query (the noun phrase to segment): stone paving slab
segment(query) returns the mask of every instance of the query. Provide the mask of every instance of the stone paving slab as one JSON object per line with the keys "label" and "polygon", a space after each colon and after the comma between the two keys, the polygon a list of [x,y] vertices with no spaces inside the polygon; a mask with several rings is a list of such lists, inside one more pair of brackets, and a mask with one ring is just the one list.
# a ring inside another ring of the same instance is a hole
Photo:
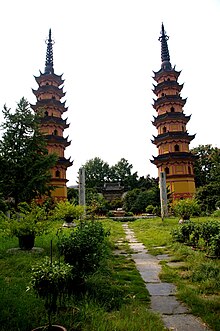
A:
{"label": "stone paving slab", "polygon": [[170,330],[177,331],[210,331],[210,330],[207,326],[194,316],[189,314],[181,314],[179,315],[168,315],[164,316],[163,314],[162,318],[166,327]]}
{"label": "stone paving slab", "polygon": [[171,257],[167,254],[161,254],[156,256],[157,260],[161,260],[159,261],[164,260],[169,260],[170,258]]}
{"label": "stone paving slab", "polygon": [[177,300],[175,296],[152,296],[151,299],[151,306],[150,304],[151,309],[158,312],[162,314],[168,315],[175,314],[184,314],[189,313],[189,309],[183,304],[178,301]]}
{"label": "stone paving slab", "polygon": [[[134,235],[133,231],[128,228],[128,224],[122,224],[126,234],[126,238],[129,243],[130,248],[137,252],[131,255],[136,265],[136,267],[144,281],[151,297],[151,309],[156,312],[160,313],[165,326],[167,329],[175,331],[212,331],[204,323],[190,313],[186,306],[178,301],[175,296],[176,290],[176,286],[173,284],[160,282],[159,274],[162,268],[158,261],[164,260],[168,260],[167,265],[177,268],[183,266],[183,262],[169,262],[170,258],[168,254],[162,254],[155,256],[147,253],[147,250],[142,243],[138,243]],[[162,246],[157,248],[164,248]]]}
{"label": "stone paving slab", "polygon": [[140,251],[141,252],[145,250],[145,248],[143,244],[141,243],[130,243],[130,248],[134,250],[135,251]]}
{"label": "stone paving slab", "polygon": [[145,270],[145,268],[143,268],[141,269],[137,264],[136,267],[137,269],[141,275],[142,279],[146,282],[145,283],[151,282],[149,283],[158,283],[160,280],[158,276],[158,271],[156,270]]}
{"label": "stone paving slab", "polygon": [[187,266],[186,265],[186,263],[181,261],[179,262],[168,262],[167,265],[168,266],[172,268],[179,268]]}
{"label": "stone paving slab", "polygon": [[165,296],[174,295],[176,292],[176,286],[174,284],[166,283],[155,283],[157,284],[151,283],[147,283],[146,286],[148,290],[150,295],[153,296]]}

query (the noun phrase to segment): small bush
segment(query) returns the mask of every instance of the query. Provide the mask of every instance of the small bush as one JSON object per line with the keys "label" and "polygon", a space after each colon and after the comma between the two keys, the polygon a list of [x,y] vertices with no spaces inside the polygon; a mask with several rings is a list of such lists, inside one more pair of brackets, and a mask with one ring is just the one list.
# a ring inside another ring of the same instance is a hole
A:
{"label": "small bush", "polygon": [[220,256],[220,233],[217,234],[211,238],[211,240],[209,252],[210,254],[219,258]]}
{"label": "small bush", "polygon": [[212,213],[212,215],[213,217],[220,218],[220,209],[217,210]]}
{"label": "small bush", "polygon": [[65,221],[69,218],[78,220],[78,219],[82,218],[84,211],[84,207],[79,205],[75,205],[71,203],[68,201],[62,201],[58,203],[57,204],[53,211],[51,218],[55,221]]}
{"label": "small bush", "polygon": [[80,280],[84,280],[90,274],[94,273],[99,267],[107,251],[107,245],[106,238],[109,234],[109,232],[105,230],[100,222],[94,221],[86,221],[80,223],[77,227],[72,230],[69,236],[63,235],[59,240],[58,246],[60,254],[64,256],[65,262],[73,266],[73,272],[76,278]]}
{"label": "small bush", "polygon": [[200,234],[199,226],[197,226],[194,222],[190,221],[188,221],[178,226],[180,227],[177,228],[170,232],[173,238],[173,240],[178,242],[185,243],[189,244],[193,242],[193,243],[197,243],[199,239],[199,232]]}
{"label": "small bush", "polygon": [[213,261],[206,261],[208,262],[203,262],[195,266],[195,268],[193,268],[192,277],[192,281],[195,282],[205,282],[208,280],[213,280],[217,281],[218,287],[219,289],[220,287],[220,271],[219,266],[214,264]]}
{"label": "small bush", "polygon": [[217,234],[219,234],[220,232],[220,222],[215,220],[211,220],[202,224],[201,229],[201,237],[205,242],[207,247],[208,246],[210,245],[211,238]]}
{"label": "small bush", "polygon": [[148,205],[146,208],[146,213],[152,214],[154,210],[155,206],[151,205]]}
{"label": "small bush", "polygon": [[189,220],[191,216],[195,215],[199,215],[200,211],[200,208],[195,199],[184,199],[183,200],[175,201],[174,202],[172,205],[172,209],[173,209],[175,215],[180,217],[184,220]]}

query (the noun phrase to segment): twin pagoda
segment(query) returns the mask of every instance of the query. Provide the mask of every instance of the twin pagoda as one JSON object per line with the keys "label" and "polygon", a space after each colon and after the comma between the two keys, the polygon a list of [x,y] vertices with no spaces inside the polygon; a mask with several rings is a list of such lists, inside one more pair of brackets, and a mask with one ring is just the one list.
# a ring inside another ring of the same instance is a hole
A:
{"label": "twin pagoda", "polygon": [[[186,126],[191,117],[184,114],[183,109],[187,99],[182,99],[180,93],[183,87],[178,82],[179,72],[171,65],[167,41],[169,38],[166,34],[162,23],[162,30],[159,39],[161,43],[161,68],[158,72],[154,72],[154,79],[157,83],[154,87],[153,91],[157,97],[154,101],[153,106],[157,113],[152,123],[157,129],[157,136],[154,136],[152,141],[156,146],[159,154],[150,161],[157,166],[159,178],[161,172],[166,173],[166,183],[173,200],[193,197],[195,192],[195,186],[193,166],[195,157],[189,150],[189,145],[196,135],[189,135],[187,131]],[[55,75],[53,65],[53,42],[50,29],[47,41],[46,61],[44,73],[40,72],[40,76],[35,77],[38,86],[38,90],[32,90],[37,100],[36,105],[32,105],[33,110],[41,116],[40,123],[41,131],[45,136],[48,152],[58,154],[58,160],[55,166],[51,170],[51,184],[55,189],[51,192],[51,196],[58,200],[65,200],[67,197],[66,174],[67,168],[71,166],[72,162],[64,156],[65,149],[70,145],[68,138],[63,138],[64,130],[69,127],[67,120],[62,118],[63,113],[67,111],[65,103],[60,100],[66,95],[63,91],[63,82],[62,75]]]}

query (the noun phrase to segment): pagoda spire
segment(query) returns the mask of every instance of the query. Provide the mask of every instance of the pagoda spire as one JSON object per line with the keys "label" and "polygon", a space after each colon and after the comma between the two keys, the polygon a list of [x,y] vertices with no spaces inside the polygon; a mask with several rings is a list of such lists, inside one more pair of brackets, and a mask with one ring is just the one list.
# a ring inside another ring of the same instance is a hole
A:
{"label": "pagoda spire", "polygon": [[53,64],[53,46],[54,42],[51,38],[51,29],[49,29],[49,36],[47,40],[45,41],[47,45],[46,57],[45,66],[45,74],[49,74],[54,73]]}
{"label": "pagoda spire", "polygon": [[169,38],[170,37],[166,35],[166,31],[165,31],[163,23],[162,24],[161,35],[158,40],[161,42],[161,62],[162,60],[161,68],[164,70],[171,70],[172,68],[170,61],[170,57],[169,52],[167,41]]}

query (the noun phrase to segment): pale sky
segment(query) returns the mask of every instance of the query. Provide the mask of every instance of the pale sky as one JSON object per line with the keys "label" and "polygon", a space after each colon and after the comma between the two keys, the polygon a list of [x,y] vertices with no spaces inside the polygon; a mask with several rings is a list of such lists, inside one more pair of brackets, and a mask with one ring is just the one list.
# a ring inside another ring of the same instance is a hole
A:
{"label": "pale sky", "polygon": [[176,65],[176,70],[182,70],[178,83],[185,83],[181,94],[183,98],[188,98],[184,110],[186,115],[193,114],[187,126],[189,134],[196,134],[196,138],[191,142],[190,147],[196,147],[201,144],[210,144],[219,147],[220,115],[219,89],[220,83],[220,0],[65,0],[60,1],[54,0],[6,0],[0,4],[1,58],[0,103],[1,110],[4,104],[13,109],[23,95],[30,103],[35,104],[36,100],[32,92],[37,86],[34,77],[39,75],[39,70],[44,72],[46,52],[45,40],[48,36],[49,28],[52,28],[52,37],[55,41],[54,48],[54,69],[56,74],[63,74],[65,80],[64,87],[66,104],[69,108],[63,117],[67,117],[71,127],[66,130],[64,136],[68,135],[72,143],[66,150],[66,157],[70,156],[74,163],[67,171],[68,185],[75,185],[79,168],[88,160],[98,156],[111,166],[123,158],[133,165],[133,172],[137,171],[139,176],[149,176],[157,177],[157,169],[149,160],[158,153],[151,141],[153,135],[158,134],[151,122],[156,113],[152,106],[154,95],[152,91],[153,71],[158,71],[161,65],[159,36],[163,20],[167,35],[170,36],[168,43],[172,65]]}

